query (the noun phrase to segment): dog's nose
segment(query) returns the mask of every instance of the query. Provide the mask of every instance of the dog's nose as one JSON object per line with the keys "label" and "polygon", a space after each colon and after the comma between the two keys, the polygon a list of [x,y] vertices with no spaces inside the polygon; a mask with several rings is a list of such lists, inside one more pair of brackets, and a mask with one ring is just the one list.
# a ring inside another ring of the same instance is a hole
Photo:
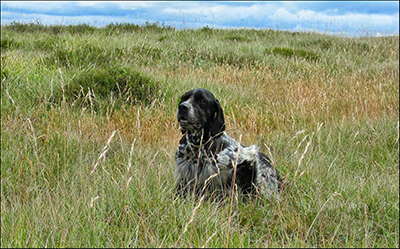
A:
{"label": "dog's nose", "polygon": [[187,111],[189,109],[189,105],[186,103],[182,103],[178,105],[178,111],[183,112]]}

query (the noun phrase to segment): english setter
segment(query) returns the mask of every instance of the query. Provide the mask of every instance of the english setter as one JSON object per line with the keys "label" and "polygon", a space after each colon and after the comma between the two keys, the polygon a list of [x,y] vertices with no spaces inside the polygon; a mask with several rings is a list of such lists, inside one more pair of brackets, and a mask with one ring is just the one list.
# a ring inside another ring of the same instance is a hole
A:
{"label": "english setter", "polygon": [[223,111],[218,101],[211,92],[203,88],[198,88],[187,92],[182,95],[178,106],[177,117],[183,136],[180,141],[176,154],[176,175],[177,181],[176,185],[177,193],[185,196],[191,192],[198,196],[214,194],[217,199],[231,194],[236,185],[243,195],[251,196],[260,195],[275,196],[281,189],[283,183],[276,169],[271,165],[270,160],[265,154],[261,153],[255,145],[249,146],[243,146],[225,132],[225,125]]}

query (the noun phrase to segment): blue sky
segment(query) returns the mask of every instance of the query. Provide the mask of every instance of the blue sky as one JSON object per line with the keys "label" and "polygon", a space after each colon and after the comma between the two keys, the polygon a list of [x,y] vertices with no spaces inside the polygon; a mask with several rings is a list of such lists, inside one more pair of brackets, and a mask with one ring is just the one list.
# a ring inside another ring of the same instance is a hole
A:
{"label": "blue sky", "polygon": [[294,31],[308,31],[347,36],[366,36],[399,35],[399,1],[393,1],[261,1],[53,1],[1,1],[1,25],[7,24],[13,21],[26,22],[38,21],[46,25],[53,25],[87,24],[100,27],[112,23],[128,23],[139,24],[159,22],[159,23],[177,28],[200,28],[206,26],[213,28],[254,28],[261,29],[265,28]]}

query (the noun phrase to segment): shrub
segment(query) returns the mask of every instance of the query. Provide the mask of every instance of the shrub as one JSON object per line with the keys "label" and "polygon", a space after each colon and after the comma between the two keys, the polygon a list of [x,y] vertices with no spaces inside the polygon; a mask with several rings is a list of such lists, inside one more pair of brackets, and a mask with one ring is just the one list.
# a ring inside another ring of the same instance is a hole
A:
{"label": "shrub", "polygon": [[64,27],[59,25],[55,26],[52,26],[53,32],[57,34],[58,30],[62,31],[63,29],[63,28],[71,34],[93,34],[94,32],[98,30],[99,29],[95,27],[88,24],[80,24],[76,25],[69,25]]}
{"label": "shrub", "polygon": [[30,22],[22,23],[24,22],[13,21],[9,24],[4,26],[6,29],[17,32],[21,33],[25,33],[27,32],[32,33],[45,31],[46,27],[41,23],[37,20],[35,21]]}
{"label": "shrub", "polygon": [[103,29],[109,33],[111,35],[116,33],[116,31],[125,32],[136,32],[140,30],[140,25],[133,24],[127,23],[111,23],[107,25],[103,28]]}
{"label": "shrub", "polygon": [[304,41],[299,42],[299,45],[304,46],[308,48],[319,48],[322,50],[326,50],[334,48],[337,45],[338,41],[333,41],[332,38],[326,39],[327,38],[321,39],[323,38],[319,38],[317,39],[316,39]]}
{"label": "shrub", "polygon": [[60,89],[55,95],[56,102],[60,102],[63,98],[62,94],[64,94],[65,100],[69,103],[76,105],[85,106],[89,105],[97,109],[110,104],[115,107],[119,107],[125,104],[149,104],[160,95],[159,85],[149,77],[140,72],[131,69],[115,66],[110,68],[99,68],[90,70],[83,73],[75,78],[69,83],[64,86],[64,89]]}
{"label": "shrub", "polygon": [[286,57],[291,57],[304,58],[308,60],[315,61],[316,61],[320,58],[319,55],[313,52],[308,51],[304,50],[297,50],[289,48],[286,48],[276,47],[273,49],[267,49],[266,48],[265,53],[269,54],[273,54],[282,55]]}
{"label": "shrub", "polygon": [[207,26],[204,27],[200,29],[201,32],[207,34],[212,34],[213,33],[213,29],[207,25]]}
{"label": "shrub", "polygon": [[13,38],[5,37],[3,38],[2,36],[1,41],[1,49],[11,49],[20,47],[20,43],[19,42],[14,40]]}

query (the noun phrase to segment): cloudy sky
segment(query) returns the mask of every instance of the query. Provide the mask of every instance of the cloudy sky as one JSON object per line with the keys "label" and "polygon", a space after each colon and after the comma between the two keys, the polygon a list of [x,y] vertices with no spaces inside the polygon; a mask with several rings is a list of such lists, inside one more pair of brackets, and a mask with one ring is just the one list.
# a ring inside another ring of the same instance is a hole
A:
{"label": "cloudy sky", "polygon": [[199,28],[207,26],[214,28],[264,28],[295,31],[310,31],[347,36],[366,36],[399,35],[399,1],[260,1],[53,1],[1,1],[1,24],[5,25],[13,21],[24,22],[39,22],[46,25],[54,25],[87,24],[100,27],[112,23],[128,23],[139,24],[159,22],[160,25],[165,25],[177,28]]}

